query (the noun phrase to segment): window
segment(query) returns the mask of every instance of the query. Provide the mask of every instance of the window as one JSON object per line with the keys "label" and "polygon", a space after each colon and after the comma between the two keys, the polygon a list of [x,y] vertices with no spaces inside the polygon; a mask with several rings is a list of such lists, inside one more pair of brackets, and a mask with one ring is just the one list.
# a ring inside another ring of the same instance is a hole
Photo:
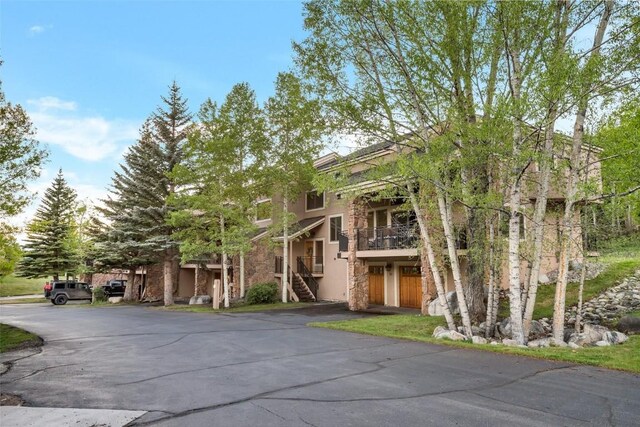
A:
{"label": "window", "polygon": [[271,218],[272,210],[272,200],[265,200],[257,203],[256,210],[256,220],[259,221],[267,220]]}
{"label": "window", "polygon": [[367,217],[368,228],[376,228],[385,227],[388,225],[387,216],[387,212],[386,208],[381,210],[372,210],[368,212]]}
{"label": "window", "polygon": [[342,230],[342,216],[335,216],[329,218],[329,242],[338,242],[340,234]]}
{"label": "window", "polygon": [[55,289],[64,289],[65,287],[65,283],[55,283],[54,288]]}
{"label": "window", "polygon": [[311,191],[306,193],[306,209],[307,211],[320,209],[324,208],[324,192],[320,193],[315,191]]}
{"label": "window", "polygon": [[76,289],[76,283],[69,283],[68,285],[68,289]]}

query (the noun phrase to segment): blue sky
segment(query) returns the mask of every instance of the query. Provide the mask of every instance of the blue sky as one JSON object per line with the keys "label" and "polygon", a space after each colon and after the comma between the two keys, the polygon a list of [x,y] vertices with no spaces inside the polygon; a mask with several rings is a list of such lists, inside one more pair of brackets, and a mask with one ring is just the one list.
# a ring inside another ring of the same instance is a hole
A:
{"label": "blue sky", "polygon": [[[193,113],[208,96],[220,102],[235,83],[245,80],[256,91],[260,103],[271,95],[277,73],[291,68],[291,41],[304,38],[302,4],[295,1],[28,1],[4,0],[0,3],[0,53],[5,63],[0,69],[4,92],[8,100],[26,108],[38,130],[38,139],[49,146],[51,157],[40,179],[30,187],[41,194],[60,167],[82,199],[104,197],[112,174],[128,145],[132,144],[143,121],[160,103],[160,96],[167,94],[167,86],[175,79],[181,87]],[[21,223],[30,217],[35,209],[35,204],[16,220]]]}

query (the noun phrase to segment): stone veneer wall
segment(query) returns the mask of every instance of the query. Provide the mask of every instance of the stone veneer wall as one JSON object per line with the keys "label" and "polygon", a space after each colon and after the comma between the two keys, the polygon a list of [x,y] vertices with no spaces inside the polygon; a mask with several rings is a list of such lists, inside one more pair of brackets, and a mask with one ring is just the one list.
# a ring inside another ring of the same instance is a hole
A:
{"label": "stone veneer wall", "polygon": [[[245,292],[252,286],[257,283],[270,282],[276,281],[275,276],[275,249],[268,244],[268,236],[252,242],[252,249],[249,253],[245,254]],[[240,279],[239,256],[233,257],[233,270],[234,284],[233,289],[234,293],[234,297],[239,297],[240,287]]]}
{"label": "stone veneer wall", "polygon": [[213,282],[214,273],[213,271],[205,268],[199,267],[197,274],[197,279],[195,285],[195,295],[208,295],[210,291],[212,280]]}
{"label": "stone veneer wall", "polygon": [[359,228],[367,228],[367,211],[366,206],[361,199],[356,199],[349,202],[347,210],[347,230],[349,238],[348,249],[348,284],[349,288],[348,303],[349,309],[353,311],[363,310],[368,307],[368,267],[365,261],[356,257],[357,241],[355,234],[355,230]]}
{"label": "stone veneer wall", "polygon": [[162,301],[164,298],[164,282],[163,263],[156,263],[146,267],[146,286],[144,294],[144,300],[149,301]]}

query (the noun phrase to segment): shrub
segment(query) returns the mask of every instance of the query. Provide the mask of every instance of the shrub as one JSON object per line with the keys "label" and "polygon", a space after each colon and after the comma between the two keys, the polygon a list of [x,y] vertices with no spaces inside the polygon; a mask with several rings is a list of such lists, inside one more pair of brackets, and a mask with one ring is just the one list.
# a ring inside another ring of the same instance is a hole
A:
{"label": "shrub", "polygon": [[256,304],[275,303],[277,300],[278,284],[274,282],[268,282],[264,283],[259,283],[254,285],[247,291],[246,296],[246,300],[247,304]]}
{"label": "shrub", "polygon": [[107,296],[102,286],[97,286],[92,289],[93,298],[92,303],[95,302],[103,302],[107,301]]}

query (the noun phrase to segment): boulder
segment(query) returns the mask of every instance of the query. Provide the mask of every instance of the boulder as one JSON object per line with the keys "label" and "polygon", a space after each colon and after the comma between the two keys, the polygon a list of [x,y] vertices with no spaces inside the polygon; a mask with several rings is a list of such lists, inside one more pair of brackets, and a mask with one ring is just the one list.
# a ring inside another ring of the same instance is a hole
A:
{"label": "boulder", "polygon": [[498,326],[499,331],[502,336],[505,337],[511,337],[512,333],[510,321],[510,318],[505,318]]}
{"label": "boulder", "polygon": [[529,333],[529,339],[533,338],[535,339],[540,338],[546,336],[546,332],[544,327],[542,323],[536,320],[532,320]]}
{"label": "boulder", "polygon": [[549,284],[551,281],[549,277],[545,274],[541,273],[538,277],[538,282],[541,284]]}
{"label": "boulder", "polygon": [[624,334],[620,332],[616,331],[608,331],[603,334],[602,339],[604,341],[608,342],[613,345],[623,343],[628,340],[628,337]]}
{"label": "boulder", "polygon": [[472,335],[472,340],[473,344],[487,344],[487,340],[483,337],[475,335],[473,337]]}
{"label": "boulder", "polygon": [[582,347],[574,342],[569,342],[568,345],[568,347],[574,349],[578,349]]}
{"label": "boulder", "polygon": [[603,334],[610,331],[605,327],[598,325],[584,324],[584,340],[586,344],[590,344],[595,343],[602,340]]}
{"label": "boulder", "polygon": [[540,338],[542,339],[533,340],[528,342],[527,346],[531,348],[551,347],[550,346],[550,338]]}
{"label": "boulder", "polygon": [[612,345],[607,341],[601,340],[596,342],[595,345],[601,347],[608,346]]}
{"label": "boulder", "polygon": [[[444,312],[438,298],[436,298],[430,302],[428,306],[428,314],[431,316],[443,316]],[[446,298],[450,309],[454,315],[459,313],[459,308],[457,300],[457,294],[453,291],[446,293]]]}
{"label": "boulder", "polygon": [[449,339],[455,341],[462,341],[466,340],[466,336],[458,332],[447,329],[441,326],[439,326],[434,329],[433,336],[437,339]]}
{"label": "boulder", "polygon": [[624,316],[619,320],[617,327],[618,331],[622,332],[626,334],[640,334],[640,318],[631,316]]}
{"label": "boulder", "polygon": [[189,302],[189,305],[207,305],[212,304],[212,300],[211,296],[207,295],[199,295],[197,296],[192,296]]}
{"label": "boulder", "polygon": [[550,338],[550,345],[553,347],[568,347],[568,344],[564,341],[560,340],[556,340],[555,338]]}
{"label": "boulder", "polygon": [[123,297],[109,297],[108,300],[109,303],[116,304],[121,303],[123,301]]}

